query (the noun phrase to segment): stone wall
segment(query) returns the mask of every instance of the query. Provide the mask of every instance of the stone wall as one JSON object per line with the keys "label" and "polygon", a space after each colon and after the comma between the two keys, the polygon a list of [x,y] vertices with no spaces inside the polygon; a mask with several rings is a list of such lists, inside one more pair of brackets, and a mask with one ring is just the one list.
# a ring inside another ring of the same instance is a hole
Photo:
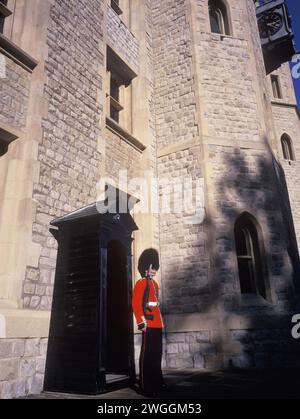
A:
{"label": "stone wall", "polygon": [[[147,98],[147,102],[149,122],[149,129],[152,141],[148,147],[149,151],[148,156],[153,176],[158,177],[157,168],[157,151],[158,145],[156,139],[156,129],[155,106],[155,83],[154,52],[153,26],[152,5],[152,0],[146,0],[145,5],[146,10],[145,15],[145,43],[147,54],[146,67],[146,81],[148,88],[149,94]],[[159,218],[158,214],[153,214],[153,245],[158,249],[160,248],[159,241],[160,241],[159,234]]]}
{"label": "stone wall", "polygon": [[138,42],[134,35],[130,31],[127,27],[122,21],[122,17],[118,16],[114,10],[110,7],[108,7],[107,22],[107,41],[109,44],[122,59],[137,73],[139,66],[139,49]]}
{"label": "stone wall", "polygon": [[[292,84],[291,75],[286,73],[287,69],[284,67],[276,73],[280,76],[280,78],[283,96],[282,100],[276,100],[276,104],[273,104],[272,110],[276,131],[276,142],[278,153],[278,158],[284,172],[289,194],[289,198],[292,211],[293,220],[299,249],[300,249],[300,205],[299,188],[298,188],[300,177],[300,161],[300,124],[298,111],[295,107],[282,105],[283,102],[293,105],[295,99]],[[286,134],[291,138],[293,149],[295,156],[295,161],[284,161],[281,140],[282,134]]]}
{"label": "stone wall", "polygon": [[[35,310],[50,310],[56,260],[56,242],[49,232],[49,222],[54,218],[95,201],[101,163],[107,174],[117,181],[119,169],[128,169],[129,178],[143,175],[144,165],[160,178],[166,178],[169,187],[176,178],[205,179],[207,220],[190,224],[189,214],[179,213],[154,215],[153,241],[161,252],[162,299],[164,316],[182,315],[188,327],[181,332],[166,328],[163,366],[171,368],[184,367],[210,369],[229,367],[258,367],[299,366],[295,347],[290,337],[288,327],[281,327],[282,316],[291,312],[294,302],[291,271],[270,150],[271,127],[270,107],[253,2],[228,0],[233,31],[230,37],[210,33],[207,0],[145,0],[145,34],[141,35],[144,50],[141,58],[139,41],[109,6],[107,18],[108,43],[139,74],[141,82],[133,81],[133,93],[146,93],[145,102],[136,101],[133,127],[143,136],[143,129],[136,122],[142,112],[146,127],[147,147],[143,155],[117,134],[107,130],[103,134],[103,80],[106,46],[103,41],[104,4],[103,0],[52,0],[47,39],[46,82],[43,90],[49,111],[42,124],[43,134],[38,149],[39,174],[32,193],[36,208],[32,231],[33,242],[42,246],[38,267],[28,265],[23,287],[23,307]],[[0,339],[0,399],[41,392],[43,379],[46,344],[46,338],[25,339]],[[233,229],[236,218],[243,211],[251,212],[257,219],[263,230],[271,298],[268,302],[257,297],[248,299],[240,293]],[[8,79],[1,82],[0,121],[17,128],[25,127],[30,75],[6,57]],[[298,197],[298,156],[300,152],[299,119],[294,107],[273,106],[273,113],[276,129],[277,147],[280,156],[280,137],[284,131],[293,138],[297,161],[291,164],[280,160],[286,175],[298,241],[300,237],[300,203]],[[193,330],[188,322],[190,313],[202,314],[205,322],[209,315],[220,313],[218,328],[197,324]],[[284,66],[280,73],[284,99],[291,105],[295,100],[288,74],[288,67]],[[230,327],[230,320],[238,314],[244,321],[244,326]],[[267,325],[253,322],[252,313],[260,313]],[[135,336],[135,359],[139,356],[140,334]],[[105,155],[100,153],[99,140],[103,136],[101,145]],[[266,327],[271,318],[272,326]],[[161,199],[165,191],[160,190]]]}
{"label": "stone wall", "polygon": [[30,73],[14,62],[10,59],[2,55],[1,54],[1,59],[3,59],[5,64],[3,74],[6,78],[0,78],[0,122],[9,125],[14,128],[24,128],[26,124],[27,111],[28,105],[30,82]]}
{"label": "stone wall", "polygon": [[[167,179],[167,185],[160,188],[160,201],[169,194],[166,188],[172,185],[172,180],[190,177],[195,180],[203,176],[201,165],[201,151],[199,147],[190,148],[184,147],[175,151],[163,149],[178,143],[194,142],[199,134],[196,122],[196,104],[192,62],[191,34],[187,18],[187,12],[184,1],[174,1],[163,3],[155,1],[152,3],[153,41],[153,55],[155,74],[154,79],[156,130],[158,154],[158,179]],[[160,213],[160,241],[163,309],[165,313],[188,313],[204,309],[208,303],[207,274],[208,267],[207,260],[208,255],[204,255],[204,245],[206,236],[203,226],[198,224],[188,224],[188,212],[174,213],[174,194],[171,189],[170,201],[171,205],[171,214]]]}
{"label": "stone wall", "polygon": [[[197,19],[203,23],[196,27],[197,51],[199,66],[203,128],[206,152],[206,180],[210,210],[213,215],[210,230],[213,234],[213,255],[214,299],[221,301],[225,309],[231,311],[238,310],[239,304],[236,298],[240,293],[233,232],[235,220],[244,210],[256,217],[263,230],[270,286],[275,310],[288,310],[292,305],[291,274],[291,266],[287,252],[287,241],[282,226],[282,215],[278,200],[279,191],[277,185],[270,150],[274,133],[270,131],[269,119],[271,112],[270,104],[265,104],[267,89],[266,78],[262,68],[263,61],[260,46],[253,2],[246,0],[242,2],[228,1],[232,28],[230,37],[211,33],[207,23],[208,15],[207,0],[198,0],[195,7]],[[281,275],[287,278],[285,285],[279,285]]]}
{"label": "stone wall", "polygon": [[272,75],[277,75],[279,79],[279,83],[282,95],[282,98],[273,98],[273,92],[271,84],[271,77],[268,77],[268,84],[270,97],[277,102],[285,103],[296,104],[295,92],[291,76],[290,68],[288,63],[282,65],[279,69],[273,72]]}
{"label": "stone wall", "polygon": [[155,104],[156,126],[157,142],[158,148],[179,142],[181,140],[187,141],[192,140],[198,135],[198,129],[195,119],[195,96],[193,75],[192,68],[192,56],[190,30],[186,15],[185,0],[163,2],[155,0],[152,4],[153,42],[153,54],[155,78]]}
{"label": "stone wall", "polygon": [[[160,232],[161,268],[163,280],[162,296],[164,313],[185,313],[206,311],[209,307],[210,301],[208,279],[208,262],[209,256],[205,250],[207,236],[203,224],[195,223],[190,223],[190,214],[183,210],[187,200],[182,193],[183,212],[179,213],[174,212],[174,194],[171,188],[170,202],[172,214],[160,213]],[[160,200],[167,196],[166,188],[172,185],[172,180],[178,179],[183,180],[189,178],[195,180],[202,177],[199,147],[194,147],[161,157],[158,162],[158,175],[161,182],[165,178],[168,184],[160,189]],[[193,202],[195,202],[195,186],[193,192]]]}
{"label": "stone wall", "polygon": [[[265,252],[264,258],[267,265],[269,285],[271,289],[274,307],[265,305],[264,309],[278,311],[290,310],[291,300],[291,271],[286,249],[286,236],[282,226],[282,216],[278,202],[276,186],[274,178],[274,171],[268,151],[249,149],[235,149],[231,147],[209,145],[209,152],[210,159],[209,163],[211,175],[210,180],[216,211],[214,221],[216,225],[216,241],[215,276],[217,280],[220,294],[224,300],[225,309],[232,312],[239,309],[240,286],[238,277],[234,238],[234,225],[238,216],[245,211],[253,215],[262,229]],[[250,305],[248,311],[252,309]],[[284,277],[285,281],[280,280]]]}
{"label": "stone wall", "polygon": [[121,138],[116,134],[106,129],[106,140],[107,140],[105,152],[105,161],[106,175],[114,180],[118,185],[119,177],[119,171],[123,170],[127,170],[128,178],[128,182],[132,178],[139,177],[143,175],[141,165],[141,153],[133,148],[132,145],[128,144]]}
{"label": "stone wall", "polygon": [[[289,195],[295,229],[299,249],[300,247],[300,205],[299,188],[298,188],[300,177],[299,173],[300,167],[299,158],[300,160],[300,143],[299,126],[300,128],[299,118],[295,109],[291,108],[274,107],[273,109],[274,119],[278,133],[277,137],[278,151],[279,159],[285,174]],[[292,141],[295,155],[295,161],[291,162],[284,160],[281,142],[281,136],[284,134],[288,134]]]}
{"label": "stone wall", "polygon": [[22,397],[28,394],[38,394],[42,391],[43,385],[47,344],[47,339],[43,338],[33,338],[21,339],[0,339],[0,399],[8,399]]}
{"label": "stone wall", "polygon": [[[205,205],[208,216],[203,224],[187,226],[181,214],[160,214],[160,240],[163,282],[163,304],[164,314],[173,315],[182,313],[188,325],[189,313],[201,313],[208,316],[218,312],[223,313],[210,348],[214,365],[233,366],[255,366],[255,344],[260,340],[253,335],[251,355],[244,355],[242,347],[234,357],[234,340],[230,333],[230,320],[237,312],[248,320],[248,329],[255,329],[259,337],[258,326],[252,323],[251,315],[255,312],[280,320],[282,315],[294,309],[294,290],[292,280],[292,268],[287,249],[287,237],[284,229],[276,178],[272,160],[271,145],[275,134],[271,130],[271,108],[267,93],[267,81],[265,76],[253,2],[246,0],[242,2],[229,1],[232,26],[231,36],[221,36],[210,32],[207,0],[190,1],[170,1],[163,5],[152,2],[155,81],[155,101],[158,154],[158,177],[168,176],[170,184],[173,178],[191,176],[197,179],[204,177],[207,190]],[[265,252],[264,259],[267,267],[266,286],[269,291],[268,301],[260,297],[247,298],[241,295],[234,238],[234,225],[238,216],[245,211],[251,213],[261,226]],[[194,365],[194,353],[206,355],[204,351],[194,352],[185,339],[181,339],[173,348],[167,341],[167,351],[173,351],[177,366]],[[183,347],[190,352],[186,359],[178,355]],[[166,364],[172,365],[171,357],[166,357]],[[272,339],[282,339],[275,332]],[[167,337],[174,335],[167,329]],[[267,327],[262,320],[261,328]],[[205,356],[203,364],[206,369]]]}
{"label": "stone wall", "polygon": [[45,95],[48,101],[48,117],[43,120],[43,139],[39,146],[40,177],[33,190],[33,197],[37,203],[37,212],[33,228],[33,241],[42,245],[41,255],[38,269],[28,266],[24,286],[24,307],[34,309],[49,310],[51,306],[51,297],[53,289],[53,278],[56,262],[56,243],[49,231],[49,222],[54,218],[95,201],[101,155],[98,150],[98,138],[100,134],[100,123],[102,112],[101,86],[102,82],[99,70],[104,61],[101,48],[103,36],[103,1],[72,0],[72,1],[55,0],[51,8],[47,40],[48,52],[48,59],[46,64],[47,82],[45,86]]}
{"label": "stone wall", "polygon": [[[207,135],[214,138],[227,138],[231,140],[259,141],[259,131],[261,123],[255,89],[256,73],[256,68],[251,65],[261,57],[252,57],[252,44],[248,42],[250,18],[255,22],[255,16],[248,17],[244,2],[229,2],[232,21],[232,36],[226,36],[222,37],[218,34],[211,33],[207,25],[208,13],[207,0],[198,0],[196,9],[197,17],[202,23],[197,28],[198,53],[201,62],[199,71],[201,75],[201,92],[205,122],[207,126]],[[241,25],[242,21],[246,24]]]}
{"label": "stone wall", "polygon": [[229,366],[236,368],[296,368],[300,366],[299,351],[299,342],[292,338],[290,332],[287,328],[280,328],[279,322],[277,327],[266,329],[262,328],[252,329],[248,329],[232,330],[230,333],[232,339],[240,345],[242,349],[239,353],[228,359]]}
{"label": "stone wall", "polygon": [[[231,329],[228,336],[235,345],[237,349],[231,353],[224,351],[220,351],[220,347],[216,338],[218,331],[214,330],[205,329],[194,332],[188,332],[168,333],[163,335],[163,355],[162,368],[189,368],[202,369],[206,371],[222,369],[283,368],[296,368],[300,366],[299,351],[299,342],[291,338],[290,331],[285,328],[281,328],[279,324],[268,329],[261,328],[251,329]],[[135,336],[135,359],[136,373],[139,374],[139,358],[141,346],[141,334]]]}

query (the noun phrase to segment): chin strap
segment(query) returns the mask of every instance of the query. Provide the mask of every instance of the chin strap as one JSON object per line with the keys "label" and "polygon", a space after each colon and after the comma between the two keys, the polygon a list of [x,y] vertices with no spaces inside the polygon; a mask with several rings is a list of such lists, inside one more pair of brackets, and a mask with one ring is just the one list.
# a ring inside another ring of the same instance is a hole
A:
{"label": "chin strap", "polygon": [[155,315],[151,314],[146,313],[146,310],[152,312],[152,308],[150,307],[149,306],[149,302],[150,284],[151,277],[150,274],[152,268],[152,264],[150,264],[148,271],[148,272],[146,275],[146,286],[143,297],[143,309],[144,315],[146,320],[153,320],[154,316]]}

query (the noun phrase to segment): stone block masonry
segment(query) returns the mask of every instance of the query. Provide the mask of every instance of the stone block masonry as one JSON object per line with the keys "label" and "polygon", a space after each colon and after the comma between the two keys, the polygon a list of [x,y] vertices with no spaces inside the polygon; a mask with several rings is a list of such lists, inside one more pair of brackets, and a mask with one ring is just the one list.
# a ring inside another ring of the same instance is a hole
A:
{"label": "stone block masonry", "polygon": [[33,338],[21,339],[0,339],[0,399],[8,399],[22,397],[28,394],[38,394],[42,391],[44,378],[46,353],[47,347],[47,339],[43,338]]}
{"label": "stone block masonry", "polygon": [[[206,232],[202,224],[189,224],[189,214],[185,212],[179,213],[173,212],[169,214],[160,214],[160,240],[162,265],[163,287],[162,291],[164,303],[163,307],[164,313],[179,313],[202,312],[208,309],[210,304],[208,281],[208,256],[205,251]],[[172,179],[178,178],[182,180],[190,177],[194,180],[200,178],[202,174],[200,163],[200,152],[199,147],[196,147],[170,154],[159,159],[158,172],[160,179],[169,179],[168,185],[172,185]],[[161,188],[160,197],[161,203],[165,198],[166,188]],[[174,210],[174,195],[171,191],[170,203],[172,211]],[[193,189],[192,203],[195,202],[195,189]],[[187,195],[182,195],[184,204]]]}
{"label": "stone block masonry", "polygon": [[98,138],[101,134],[100,123],[103,109],[101,96],[102,82],[99,70],[104,61],[103,37],[103,2],[99,0],[73,0],[69,1],[55,0],[51,8],[47,39],[48,51],[48,59],[46,63],[47,82],[45,86],[45,95],[48,101],[48,115],[43,122],[43,139],[39,146],[40,178],[34,187],[33,196],[37,203],[36,219],[33,225],[33,241],[41,245],[42,249],[38,268],[28,266],[23,290],[24,296],[24,307],[32,309],[50,310],[51,306],[51,297],[53,289],[53,278],[56,262],[56,244],[48,230],[51,219],[96,201],[96,187],[101,156],[98,150]]}
{"label": "stone block masonry", "polygon": [[[198,53],[201,61],[200,65],[201,81],[201,95],[203,96],[204,116],[207,127],[208,135],[213,138],[227,138],[246,141],[259,141],[259,132],[261,124],[255,89],[256,75],[252,63],[255,59],[257,67],[261,62],[261,52],[257,50],[257,56],[253,57],[252,51],[256,46],[260,49],[255,16],[250,18],[246,15],[245,2],[238,2],[230,1],[230,10],[232,22],[232,36],[221,37],[217,34],[211,32],[207,23],[208,14],[207,1],[203,0],[197,0],[195,9],[197,18],[201,23],[197,28]],[[255,31],[255,35],[251,40],[251,49],[248,38],[250,30]],[[255,12],[252,4],[250,14]],[[260,90],[265,83],[262,78]],[[251,28],[253,18],[255,28]],[[244,20],[245,25],[241,24]]]}
{"label": "stone block masonry", "polygon": [[117,135],[107,130],[106,137],[107,142],[106,147],[105,163],[107,176],[112,179],[118,184],[119,180],[119,170],[127,170],[128,177],[128,181],[136,177],[142,177],[143,173],[141,164],[141,160],[142,156],[140,152],[136,150]]}
{"label": "stone block masonry", "polygon": [[[43,26],[45,35],[38,37],[38,65],[31,75],[5,57],[6,79],[0,81],[0,122],[25,133],[26,138],[14,142],[11,165],[20,176],[15,179],[11,170],[2,176],[3,188],[25,190],[20,202],[29,200],[24,238],[22,216],[14,225],[19,232],[12,237],[18,245],[9,247],[9,257],[22,263],[22,273],[13,276],[7,269],[9,287],[3,286],[5,295],[22,283],[22,295],[17,294],[18,313],[24,320],[22,308],[27,308],[35,318],[45,314],[37,323],[44,325],[40,332],[29,322],[28,331],[14,323],[15,334],[2,333],[0,341],[0,399],[41,392],[44,374],[48,312],[51,307],[56,261],[57,243],[49,232],[49,224],[52,219],[96,201],[99,176],[104,173],[117,181],[120,169],[128,169],[128,178],[143,176],[148,170],[170,187],[174,178],[201,180],[205,193],[205,220],[194,225],[188,214],[175,211],[171,200],[171,213],[163,212],[143,218],[136,214],[135,220],[140,229],[133,240],[133,263],[135,267],[142,246],[151,244],[160,250],[160,300],[165,321],[163,367],[196,369],[299,367],[299,342],[292,341],[289,327],[296,300],[292,279],[292,267],[273,163],[273,153],[285,172],[298,243],[300,235],[299,168],[299,120],[287,65],[275,73],[280,76],[283,98],[273,103],[269,81],[266,77],[253,0],[227,0],[232,31],[230,36],[211,33],[207,0],[135,0],[133,8],[119,17],[105,0],[30,0],[23,18],[15,16],[12,31],[29,43]],[[234,229],[236,218],[245,211],[251,214],[260,226],[259,235],[267,292],[267,296],[241,294]],[[108,82],[104,79],[107,43],[137,75],[125,95],[124,127],[146,147],[143,153],[130,145],[130,137],[105,126],[104,104]],[[282,160],[280,137],[285,132],[293,139],[296,162]],[[15,164],[23,149],[29,167],[34,167],[32,175],[22,162]],[[135,335],[135,361],[139,356],[141,334]],[[160,189],[160,201],[170,193]],[[33,95],[28,107],[29,88]],[[28,15],[38,20],[33,25]],[[9,234],[3,234],[5,246]],[[34,93],[38,85],[37,101]]]}
{"label": "stone block masonry", "polygon": [[[300,197],[299,192],[300,170],[300,123],[298,114],[296,109],[292,107],[286,107],[278,105],[273,105],[273,113],[277,137],[278,157],[284,171],[287,185],[295,230],[299,250],[300,248]],[[286,134],[291,138],[295,161],[290,161],[284,160],[281,140],[282,134]]]}
{"label": "stone block masonry", "polygon": [[0,79],[0,122],[8,125],[14,128],[24,128],[26,124],[27,111],[28,105],[30,82],[30,73],[14,62],[10,59],[2,55],[4,61],[5,69],[4,73],[5,77]]}
{"label": "stone block masonry", "polygon": [[[199,135],[199,130],[196,120],[196,100],[192,61],[191,30],[188,23],[186,1],[171,1],[162,3],[155,0],[152,5],[154,78],[154,96],[156,123],[156,130],[158,154],[164,147],[181,143],[196,143]],[[187,313],[205,311],[210,305],[208,285],[208,260],[204,250],[206,235],[203,225],[189,225],[185,213],[160,214],[160,240],[162,275],[163,279],[162,290],[164,313]],[[158,177],[162,179],[167,178],[170,184],[172,179],[177,178],[183,179],[190,177],[195,181],[203,176],[200,147],[195,146],[173,152],[166,152],[163,156],[158,158]],[[161,190],[161,198],[165,191]]]}
{"label": "stone block masonry", "polygon": [[168,145],[176,143],[181,140],[187,141],[192,140],[198,135],[198,129],[195,119],[195,98],[194,83],[192,71],[192,56],[190,30],[186,17],[185,0],[162,2],[157,0],[152,2],[153,44],[153,55],[155,75],[155,102],[156,126],[157,142],[158,148]]}
{"label": "stone block masonry", "polygon": [[[237,350],[230,353],[219,351],[218,340],[216,339],[214,330],[202,330],[195,332],[188,332],[168,333],[163,335],[163,353],[162,368],[189,368],[202,369],[206,371],[212,371],[220,369],[267,368],[287,368],[300,366],[300,361],[298,356],[299,348],[299,342],[292,339],[288,330],[279,328],[266,329],[262,328],[252,329],[234,329],[230,330],[229,336],[231,340],[236,346]],[[136,372],[139,373],[139,358],[142,339],[141,334],[135,335],[134,343]]]}
{"label": "stone block masonry", "polygon": [[138,73],[139,63],[139,48],[137,40],[120,18],[111,7],[108,7],[107,24],[107,40],[110,45],[115,51],[136,73]]}
{"label": "stone block masonry", "polygon": [[[274,196],[274,189],[271,185],[274,181],[274,170],[271,162],[264,151],[258,150],[235,149],[231,147],[225,147],[209,145],[210,167],[210,185],[214,192],[213,197],[216,207],[215,222],[217,226],[216,239],[217,262],[215,267],[221,294],[225,299],[224,303],[227,310],[231,311],[237,309],[237,300],[240,294],[239,284],[235,269],[236,259],[234,244],[234,225],[238,216],[246,210],[254,216],[263,230],[264,245],[270,286],[276,303],[273,310],[284,310],[288,308],[291,279],[291,274],[286,253],[286,238],[283,231],[279,203]],[[286,279],[285,283],[277,280],[283,275]]]}

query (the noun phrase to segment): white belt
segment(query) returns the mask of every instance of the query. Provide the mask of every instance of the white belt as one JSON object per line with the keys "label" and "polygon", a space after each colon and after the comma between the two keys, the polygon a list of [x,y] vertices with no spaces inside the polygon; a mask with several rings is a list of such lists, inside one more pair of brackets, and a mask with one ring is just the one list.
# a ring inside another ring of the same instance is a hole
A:
{"label": "white belt", "polygon": [[147,307],[154,307],[159,306],[159,302],[148,302],[147,305]]}

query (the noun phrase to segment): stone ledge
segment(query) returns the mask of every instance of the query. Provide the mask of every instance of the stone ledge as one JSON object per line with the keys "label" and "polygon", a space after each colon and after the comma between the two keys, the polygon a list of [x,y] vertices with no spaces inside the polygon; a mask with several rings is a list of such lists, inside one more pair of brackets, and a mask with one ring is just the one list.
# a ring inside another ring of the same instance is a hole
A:
{"label": "stone ledge", "polygon": [[177,143],[166,146],[157,151],[157,155],[158,159],[174,153],[182,151],[199,146],[200,145],[197,139],[192,139],[194,140],[182,141],[181,141]]}
{"label": "stone ledge", "polygon": [[20,48],[10,40],[2,34],[0,32],[0,52],[9,58],[29,72],[31,73],[34,69],[37,66],[38,62],[28,54]]}
{"label": "stone ledge", "polygon": [[262,140],[254,141],[244,140],[238,139],[238,140],[230,138],[218,138],[207,136],[203,136],[203,144],[207,146],[211,145],[223,147],[239,148],[243,149],[262,150],[266,150],[266,146],[264,142]]}
{"label": "stone ledge", "polygon": [[106,127],[111,131],[116,134],[122,139],[136,149],[137,151],[142,152],[146,149],[146,146],[143,144],[122,127],[115,121],[111,118],[110,117],[106,117]]}
{"label": "stone ledge", "polygon": [[46,311],[39,311],[16,309],[0,309],[0,338],[25,338],[44,337],[48,337],[49,332],[50,316],[50,312]]}

